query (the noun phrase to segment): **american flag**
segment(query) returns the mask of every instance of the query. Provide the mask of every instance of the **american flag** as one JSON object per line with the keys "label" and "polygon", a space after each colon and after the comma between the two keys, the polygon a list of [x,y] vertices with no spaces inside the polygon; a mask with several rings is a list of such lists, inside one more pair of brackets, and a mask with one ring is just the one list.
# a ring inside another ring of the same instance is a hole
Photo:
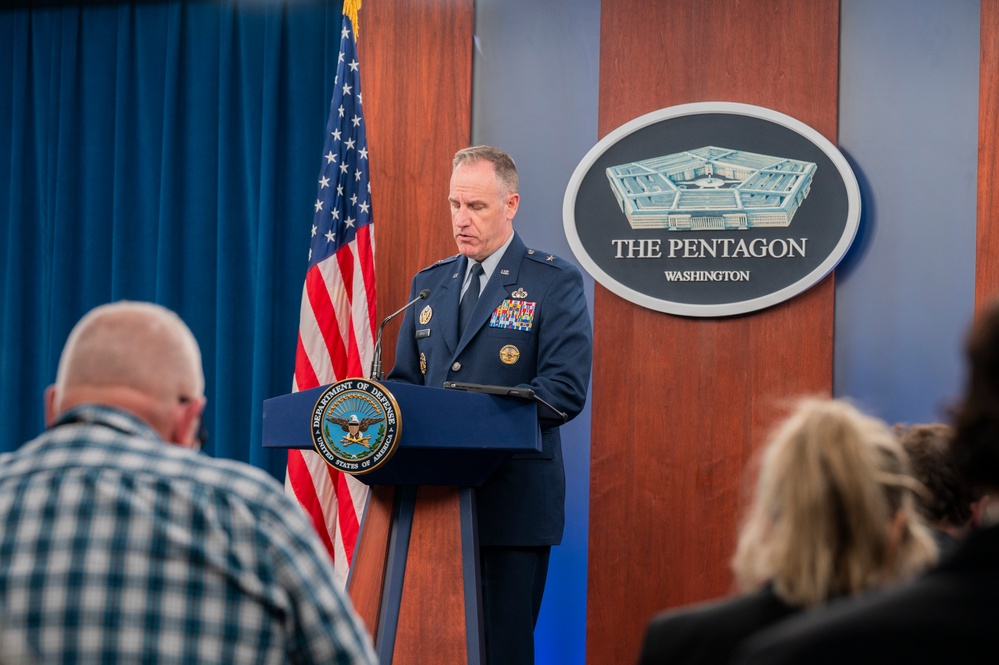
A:
{"label": "american flag", "polygon": [[[374,249],[368,158],[356,47],[357,12],[361,0],[345,0],[338,65],[328,121],[312,229],[308,268],[303,291],[293,390],[305,390],[347,378],[364,376],[371,365],[376,327]],[[361,482],[330,467],[313,451],[289,450],[286,489],[307,511],[334,561],[334,577],[342,588],[345,584],[369,490]]]}

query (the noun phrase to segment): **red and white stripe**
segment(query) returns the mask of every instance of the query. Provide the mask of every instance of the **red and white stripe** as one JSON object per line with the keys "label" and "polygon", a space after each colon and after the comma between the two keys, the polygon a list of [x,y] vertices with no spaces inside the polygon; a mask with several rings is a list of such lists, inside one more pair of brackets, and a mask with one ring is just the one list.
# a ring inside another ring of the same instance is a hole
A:
{"label": "red and white stripe", "polygon": [[[303,291],[294,383],[294,390],[305,390],[348,378],[367,376],[373,356],[376,324],[373,226],[367,225],[358,230],[356,239],[310,269],[307,274]],[[344,588],[358,537],[360,523],[369,493],[368,487],[353,477],[333,469],[313,450],[289,450],[286,490],[294,495],[309,515],[333,559],[335,580]]]}

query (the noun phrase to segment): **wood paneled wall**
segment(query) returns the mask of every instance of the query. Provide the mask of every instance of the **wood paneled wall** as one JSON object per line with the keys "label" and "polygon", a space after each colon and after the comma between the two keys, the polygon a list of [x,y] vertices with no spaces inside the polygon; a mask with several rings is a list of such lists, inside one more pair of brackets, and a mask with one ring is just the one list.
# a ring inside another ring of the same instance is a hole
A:
{"label": "wood paneled wall", "polygon": [[999,0],[981,0],[981,43],[979,109],[979,137],[977,214],[976,309],[986,304],[999,295],[999,240],[999,159],[999,116],[996,111],[999,106]]}
{"label": "wood paneled wall", "polygon": [[[722,595],[733,591],[729,563],[746,494],[745,469],[789,399],[806,394],[831,395],[834,298],[832,275],[793,300],[754,314],[722,319],[690,319],[659,313],[634,305],[596,286],[587,622],[587,663],[633,663],[645,624],[654,611]],[[719,3],[690,0],[617,0],[602,4],[599,130],[600,137],[635,117],[663,107],[700,101],[732,101],[769,107],[805,122],[836,144],[837,123],[839,0],[747,0]]]}
{"label": "wood paneled wall", "polygon": [[[358,47],[370,154],[379,320],[405,304],[412,275],[427,264],[454,253],[447,199],[453,154],[470,143],[471,126],[472,39],[474,27],[474,0],[378,0],[364,3],[359,18]],[[394,492],[387,486],[373,491],[352,571],[351,598],[372,634],[376,634]],[[394,655],[397,663],[420,662],[422,634],[416,622],[403,620]],[[455,622],[426,630],[448,644],[464,644],[464,624]],[[433,580],[409,576],[406,593],[438,598],[443,597]],[[399,320],[385,327],[384,368],[392,368]],[[449,604],[463,602],[460,588],[446,590]],[[463,652],[441,654],[447,662],[465,662]],[[418,522],[434,518],[421,512],[414,517]],[[428,622],[437,615],[428,613]]]}
{"label": "wood paneled wall", "polygon": [[[456,151],[468,146],[471,138],[472,50],[474,26],[474,0],[375,0],[362,4],[358,45],[371,164],[379,319],[405,305],[411,278],[419,269],[456,252],[447,201],[452,159]],[[392,322],[385,328],[384,368],[394,365],[394,345],[400,321]]]}

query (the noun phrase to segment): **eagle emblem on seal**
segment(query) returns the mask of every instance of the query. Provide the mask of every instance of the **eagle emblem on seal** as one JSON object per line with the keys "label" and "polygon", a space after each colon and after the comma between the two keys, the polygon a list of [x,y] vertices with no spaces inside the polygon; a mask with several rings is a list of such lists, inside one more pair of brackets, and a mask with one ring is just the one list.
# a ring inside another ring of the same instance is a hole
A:
{"label": "eagle emblem on seal", "polygon": [[358,418],[356,414],[351,414],[349,418],[340,417],[331,415],[327,416],[327,420],[341,427],[346,434],[340,441],[345,444],[359,444],[364,446],[370,448],[370,435],[361,435],[366,431],[368,427],[383,420],[383,416]]}

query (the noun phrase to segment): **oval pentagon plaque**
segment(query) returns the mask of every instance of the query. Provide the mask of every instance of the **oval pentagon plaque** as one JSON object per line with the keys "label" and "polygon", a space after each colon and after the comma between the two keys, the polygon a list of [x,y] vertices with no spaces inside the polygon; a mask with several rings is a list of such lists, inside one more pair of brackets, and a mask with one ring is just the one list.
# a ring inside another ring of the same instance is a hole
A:
{"label": "oval pentagon plaque", "polygon": [[860,217],[860,191],[855,175],[841,152],[818,132],[798,120],[766,108],[737,103],[713,102],[673,106],[641,116],[614,130],[592,148],[577,166],[564,195],[563,217],[567,239],[577,259],[596,281],[617,295],[646,308],[683,316],[712,317],[742,314],[772,306],[807,290],[832,271],[848,250],[856,234]]}

